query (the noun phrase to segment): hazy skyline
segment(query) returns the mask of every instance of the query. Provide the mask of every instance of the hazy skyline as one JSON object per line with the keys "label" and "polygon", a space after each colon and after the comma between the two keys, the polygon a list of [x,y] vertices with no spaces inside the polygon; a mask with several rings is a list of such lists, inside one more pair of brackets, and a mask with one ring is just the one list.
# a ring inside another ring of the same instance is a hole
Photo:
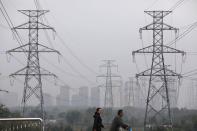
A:
{"label": "hazy skyline", "polygon": [[[151,18],[144,14],[144,10],[168,10],[179,0],[159,0],[154,4],[155,0],[74,0],[57,0],[55,1],[39,0],[42,8],[51,11],[45,15],[49,24],[56,29],[58,35],[64,40],[66,44],[80,60],[97,73],[87,70],[84,66],[80,64],[67,48],[60,41],[57,35],[55,40],[53,40],[53,34],[49,32],[53,45],[49,44],[43,32],[40,33],[40,43],[59,50],[68,62],[60,58],[60,62],[59,64],[57,54],[41,54],[40,60],[41,66],[57,75],[64,83],[60,83],[61,85],[65,83],[71,86],[73,88],[78,88],[81,86],[95,87],[101,83],[96,83],[96,77],[99,73],[99,65],[103,64],[101,60],[108,59],[114,59],[119,68],[118,74],[121,75],[124,82],[128,80],[128,77],[134,77],[137,72],[136,66],[132,59],[132,51],[142,48],[142,44],[139,35],[139,28],[144,26],[152,22]],[[7,62],[5,53],[3,53],[0,56],[1,61],[0,70],[1,74],[0,84],[2,89],[5,89],[10,91],[19,93],[19,99],[22,94],[24,77],[18,78],[22,82],[15,81],[13,86],[10,87],[8,75],[22,68],[26,65],[26,58],[24,54],[17,53],[13,54],[17,59],[21,60],[24,65],[20,64],[16,59],[11,57],[10,63]],[[197,21],[197,17],[194,12],[197,12],[197,0],[187,0],[170,15],[165,20],[167,23],[180,29],[180,33],[184,31],[187,26]],[[36,9],[33,0],[2,0],[15,26],[19,25],[27,21],[27,17],[16,11],[19,9]],[[7,25],[1,13],[0,15],[1,18],[0,23],[0,29],[1,47],[0,51],[2,52],[6,51],[19,46],[15,40],[13,40],[11,30],[3,27]],[[182,39],[177,43],[176,48],[189,52],[196,52],[197,48],[196,43],[196,37],[197,31],[195,28],[191,33]],[[177,72],[181,72],[183,73],[195,69],[197,64],[196,59],[196,55],[188,55],[181,71],[181,56],[177,56]],[[44,92],[51,94],[55,97],[59,92],[59,87],[43,79],[43,86]],[[139,56],[136,56],[136,61],[140,71],[147,69],[146,63],[143,55]],[[152,32],[143,32],[143,40],[144,46],[150,45],[152,38]],[[171,66],[174,70],[174,59],[169,59],[172,57],[166,56],[166,64]],[[166,33],[167,39],[165,43],[174,39],[173,33]],[[27,32],[19,31],[24,40],[24,43],[27,43]],[[180,88],[180,96],[184,95],[185,88]],[[148,68],[150,68],[150,56],[147,56]],[[58,69],[48,63],[52,63],[57,67],[63,69]],[[54,78],[48,78],[46,79],[52,81]],[[78,70],[83,76],[79,76]],[[69,72],[65,74],[62,70]],[[68,63],[73,66],[71,68]],[[87,78],[82,78],[84,76]]]}

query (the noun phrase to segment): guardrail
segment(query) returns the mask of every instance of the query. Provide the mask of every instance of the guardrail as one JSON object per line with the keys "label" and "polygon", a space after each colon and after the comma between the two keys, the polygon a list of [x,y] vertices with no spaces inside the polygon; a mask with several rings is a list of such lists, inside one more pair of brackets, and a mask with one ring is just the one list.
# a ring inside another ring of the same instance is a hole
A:
{"label": "guardrail", "polygon": [[3,118],[1,119],[0,117],[0,131],[44,131],[44,129],[43,120],[39,118]]}

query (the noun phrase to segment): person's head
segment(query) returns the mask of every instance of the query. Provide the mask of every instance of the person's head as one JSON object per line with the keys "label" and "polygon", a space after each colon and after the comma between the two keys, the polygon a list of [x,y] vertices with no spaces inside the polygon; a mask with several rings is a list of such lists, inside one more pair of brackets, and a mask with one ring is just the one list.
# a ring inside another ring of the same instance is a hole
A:
{"label": "person's head", "polygon": [[98,108],[96,109],[96,113],[102,114],[101,113],[102,108]]}
{"label": "person's head", "polygon": [[124,116],[123,115],[123,110],[121,108],[119,111],[118,109],[117,115],[120,117]]}

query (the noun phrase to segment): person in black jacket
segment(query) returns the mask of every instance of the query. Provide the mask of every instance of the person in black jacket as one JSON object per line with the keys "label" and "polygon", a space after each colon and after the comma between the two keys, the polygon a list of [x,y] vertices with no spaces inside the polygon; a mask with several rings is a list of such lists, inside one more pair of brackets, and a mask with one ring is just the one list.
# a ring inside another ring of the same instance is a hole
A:
{"label": "person in black jacket", "polygon": [[120,128],[122,128],[126,130],[130,129],[129,128],[129,126],[123,122],[122,118],[123,116],[123,110],[118,110],[117,116],[115,117],[113,121],[111,126],[110,131],[120,131]]}
{"label": "person in black jacket", "polygon": [[100,115],[101,113],[102,108],[101,110],[101,108],[97,108],[95,113],[93,117],[94,117],[93,131],[102,131],[100,130],[105,127],[104,126],[102,123],[102,119]]}

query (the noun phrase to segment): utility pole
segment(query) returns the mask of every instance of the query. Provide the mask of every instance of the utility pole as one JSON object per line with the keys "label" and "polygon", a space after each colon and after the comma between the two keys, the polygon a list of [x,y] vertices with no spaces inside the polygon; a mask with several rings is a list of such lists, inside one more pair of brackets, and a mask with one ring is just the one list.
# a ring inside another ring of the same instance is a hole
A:
{"label": "utility pole", "polygon": [[47,53],[54,52],[59,54],[59,52],[46,46],[39,43],[39,31],[42,30],[50,30],[55,31],[53,28],[40,22],[40,17],[46,13],[50,11],[46,10],[19,10],[19,12],[27,16],[29,21],[16,27],[14,27],[14,30],[28,30],[28,36],[29,40],[27,44],[21,46],[8,51],[8,53],[12,53],[16,52],[16,53],[20,52],[27,53],[27,66],[10,75],[11,76],[13,77],[18,76],[25,76],[24,88],[22,101],[23,107],[22,111],[24,116],[25,116],[26,109],[27,103],[30,99],[31,97],[35,96],[39,101],[39,108],[41,112],[40,117],[44,119],[44,102],[43,97],[42,80],[42,76],[51,76],[56,77],[56,75],[42,68],[40,65],[39,53]]}
{"label": "utility pole", "polygon": [[132,105],[134,108],[135,104],[135,94],[134,85],[134,81],[132,77],[129,77],[129,81],[126,82],[126,86],[128,87],[128,94],[129,92],[128,97],[128,106],[131,106],[131,102],[132,100]]}
{"label": "utility pole", "polygon": [[[144,71],[136,75],[137,78],[141,76],[144,77],[144,76],[148,76],[149,77],[149,81],[148,94],[146,101],[146,109],[144,123],[144,130],[146,131],[150,131],[154,130],[158,128],[165,128],[170,130],[171,131],[173,130],[171,111],[169,96],[168,83],[167,79],[169,78],[167,77],[176,77],[180,78],[181,76],[182,75],[176,73],[168,68],[165,63],[164,56],[165,53],[181,53],[182,55],[186,54],[184,52],[165,45],[164,44],[164,31],[170,30],[174,30],[177,33],[178,29],[164,23],[164,17],[170,14],[172,12],[170,11],[146,11],[144,12],[153,18],[153,22],[150,24],[140,29],[140,33],[144,30],[154,31],[153,32],[153,44],[147,47],[140,49],[136,51],[133,51],[133,56],[137,53],[145,53],[152,54],[152,57],[151,68]],[[154,104],[154,101],[159,101],[158,98],[159,98],[164,101],[163,106],[162,105],[160,101],[160,105]],[[165,93],[162,93],[163,89]]]}
{"label": "utility pole", "polygon": [[105,78],[106,81],[105,86],[105,96],[104,107],[110,108],[108,107],[114,107],[113,96],[113,87],[117,87],[117,85],[113,85],[113,80],[111,79],[116,78],[121,78],[120,76],[112,73],[112,68],[116,67],[117,69],[118,67],[118,66],[114,64],[115,60],[103,60],[104,64],[99,67],[101,68],[105,68],[106,70],[106,74],[100,75],[96,77],[100,77]]}

